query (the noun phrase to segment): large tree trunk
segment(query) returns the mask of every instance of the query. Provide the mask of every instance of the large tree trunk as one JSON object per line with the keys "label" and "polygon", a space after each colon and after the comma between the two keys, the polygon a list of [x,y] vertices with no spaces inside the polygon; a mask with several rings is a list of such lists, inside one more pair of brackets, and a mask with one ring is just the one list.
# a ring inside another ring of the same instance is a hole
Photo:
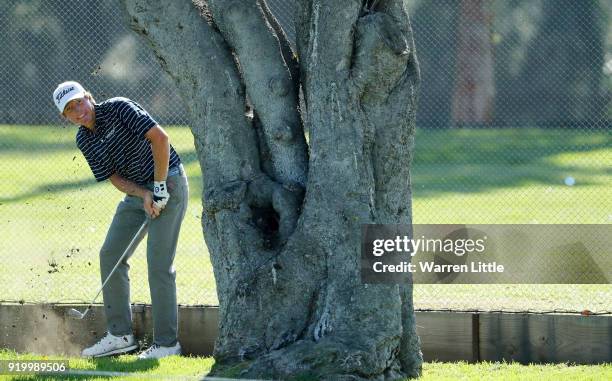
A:
{"label": "large tree trunk", "polygon": [[[283,34],[270,25],[270,16],[257,1],[214,0],[195,8],[189,0],[122,0],[131,27],[148,40],[165,70],[172,76],[187,104],[203,176],[203,231],[213,264],[220,305],[220,327],[215,353],[217,375],[229,366],[239,366],[242,377],[271,377],[285,379],[302,375],[332,379],[391,379],[419,375],[422,360],[415,326],[411,285],[362,285],[360,278],[360,224],[377,223],[411,223],[410,167],[414,145],[415,111],[419,74],[406,5],[401,0],[373,1],[303,1],[299,2],[297,48],[299,74]],[[305,98],[300,109],[298,98],[300,87]],[[309,144],[305,140],[303,122],[308,126]],[[253,107],[253,115],[244,112],[247,102]]]}

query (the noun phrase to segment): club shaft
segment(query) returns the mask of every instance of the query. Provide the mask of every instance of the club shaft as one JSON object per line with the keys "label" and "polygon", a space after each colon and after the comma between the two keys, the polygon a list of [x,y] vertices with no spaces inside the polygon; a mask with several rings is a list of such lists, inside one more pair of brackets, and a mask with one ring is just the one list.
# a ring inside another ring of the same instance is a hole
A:
{"label": "club shaft", "polygon": [[89,306],[88,309],[93,305],[109,280],[123,260],[128,253],[132,251],[139,241],[139,238],[143,233],[147,226],[149,219],[147,218],[136,233],[131,241],[109,274],[104,281],[101,287]]}

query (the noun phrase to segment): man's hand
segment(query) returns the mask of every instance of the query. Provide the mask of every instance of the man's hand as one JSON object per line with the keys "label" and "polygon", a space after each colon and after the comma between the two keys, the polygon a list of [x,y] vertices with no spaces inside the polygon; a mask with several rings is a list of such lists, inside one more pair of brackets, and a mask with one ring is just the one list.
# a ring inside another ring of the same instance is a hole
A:
{"label": "man's hand", "polygon": [[153,193],[149,191],[145,191],[143,195],[143,206],[145,210],[145,211],[150,218],[153,219],[159,216],[160,212],[160,210],[156,207],[155,206],[153,200]]}
{"label": "man's hand", "polygon": [[153,204],[159,211],[163,210],[166,205],[168,201],[170,196],[168,192],[167,187],[166,181],[154,181]]}
{"label": "man's hand", "polygon": [[158,217],[161,210],[154,206],[153,193],[146,188],[139,185],[132,181],[126,179],[116,173],[114,173],[110,178],[111,183],[119,190],[129,195],[139,197],[143,199],[143,206],[146,213],[152,218]]}

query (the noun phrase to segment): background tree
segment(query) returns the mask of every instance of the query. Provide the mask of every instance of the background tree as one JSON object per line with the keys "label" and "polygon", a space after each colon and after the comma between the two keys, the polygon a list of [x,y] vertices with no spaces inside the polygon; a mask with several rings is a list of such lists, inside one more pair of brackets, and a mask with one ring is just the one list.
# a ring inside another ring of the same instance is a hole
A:
{"label": "background tree", "polygon": [[215,348],[216,372],[227,366],[241,366],[242,376],[286,378],[301,375],[324,376],[328,379],[393,379],[419,373],[422,360],[415,328],[411,285],[365,285],[360,282],[360,226],[367,223],[411,223],[410,167],[414,143],[415,111],[419,75],[406,3],[401,0],[365,1],[300,0],[297,21],[297,52],[293,52],[262,1],[216,0],[195,4],[188,0],[122,0],[122,6],[132,28],[147,39],[164,69],[170,74],[185,101],[203,175],[203,232],[212,259],[219,298],[219,335]]}
{"label": "background tree", "polygon": [[[590,122],[597,121],[604,116],[605,102],[601,85],[603,77],[604,53],[604,27],[605,14],[598,0],[573,1],[569,0],[544,0],[542,7],[542,19],[538,26],[538,32],[527,49],[525,63],[517,80],[515,98],[509,100],[517,103],[516,107],[521,113],[522,117],[532,121],[553,123]],[[534,103],[534,99],[543,101]]]}
{"label": "background tree", "polygon": [[587,0],[577,2],[568,0],[540,0],[536,1],[514,0],[510,2],[498,2],[497,15],[514,15],[508,18],[495,17],[501,21],[498,27],[501,43],[496,49],[496,83],[499,83],[496,105],[496,119],[511,125],[536,124],[555,127],[566,125],[605,126],[606,109],[610,103],[610,87],[606,85],[604,68],[605,56],[605,36],[610,33],[610,9],[606,2]]}
{"label": "background tree", "polygon": [[492,35],[491,27],[493,16],[491,6],[491,0],[462,0],[460,6],[460,16],[457,41],[457,60],[455,72],[455,81],[452,104],[452,124],[489,123],[493,120],[493,109],[495,97],[494,66]]}
{"label": "background tree", "polygon": [[422,87],[419,99],[419,112],[417,118],[417,125],[440,128],[446,128],[452,124],[452,110],[453,88],[455,84],[455,76],[457,64],[457,32],[460,20],[459,14],[460,10],[460,3],[455,0],[438,0],[434,1],[420,1],[413,7],[414,33],[416,37],[416,43],[419,50],[419,59],[422,69],[421,74],[423,83],[428,85]]}
{"label": "background tree", "polygon": [[[45,10],[41,1],[31,1],[29,2],[3,2],[0,6],[0,42],[7,53],[0,55],[0,92],[7,95],[0,97],[0,119],[5,123],[15,123],[24,119],[23,114],[28,115],[25,119],[29,123],[43,123],[48,115],[46,108],[39,105],[49,103],[49,96],[39,89],[54,88],[55,84],[52,75],[64,66],[63,58],[59,52],[66,46],[62,38],[62,30],[59,19]],[[29,22],[34,18],[36,23]]]}

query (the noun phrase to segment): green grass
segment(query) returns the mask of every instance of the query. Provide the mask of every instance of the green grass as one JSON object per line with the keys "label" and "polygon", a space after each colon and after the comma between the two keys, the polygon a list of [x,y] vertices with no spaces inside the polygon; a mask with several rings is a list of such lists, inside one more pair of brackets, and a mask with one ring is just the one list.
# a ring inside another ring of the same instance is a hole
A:
{"label": "green grass", "polygon": [[457,363],[425,363],[423,369],[423,377],[419,379],[423,381],[444,380],[500,380],[515,381],[532,380],[536,381],[547,380],[603,380],[612,378],[612,364],[593,366],[572,366],[567,364],[525,365],[513,363],[484,362],[476,364],[470,364],[463,362]]}
{"label": "green grass", "polygon": [[[414,223],[535,223],[612,224],[612,135],[604,131],[525,129],[495,130],[418,130],[412,175]],[[0,185],[0,230],[3,238],[0,253],[0,300],[35,302],[87,302],[99,286],[98,251],[121,194],[109,183],[95,183],[86,162],[75,147],[73,126],[12,126],[0,125]],[[414,305],[418,308],[441,308],[499,310],[576,310],[609,311],[612,289],[611,285],[511,285],[416,285]],[[190,130],[184,127],[168,127],[171,141],[182,157],[190,180],[190,204],[181,233],[176,261],[179,302],[185,304],[217,304],[212,268],[200,226],[202,180]],[[149,302],[146,278],[145,245],[141,245],[131,260],[132,298],[134,302]],[[567,175],[576,178],[576,185],[569,187],[562,182]]]}
{"label": "green grass", "polygon": [[[612,223],[612,135],[608,132],[594,132],[574,130],[512,129],[488,130],[427,130],[417,133],[413,180],[414,223],[523,224],[527,223],[554,224],[597,224]],[[576,178],[576,185],[571,187],[565,185],[564,180],[568,175]]]}
{"label": "green grass", "polygon": [[[72,371],[98,371],[130,373],[130,377],[101,377],[83,376],[79,377],[39,376],[25,376],[12,378],[8,376],[0,376],[0,379],[33,380],[45,380],[68,379],[81,380],[85,379],[106,380],[114,379],[145,380],[157,378],[183,376],[190,379],[198,379],[209,372],[215,361],[211,358],[185,357],[173,357],[156,360],[148,360],[140,361],[129,355],[102,359],[92,359],[49,357],[31,354],[18,354],[5,350],[0,350],[0,360],[48,360],[52,359],[67,360]],[[584,366],[574,366],[566,364],[526,365],[511,363],[484,362],[476,364],[469,364],[464,362],[448,363],[433,363],[424,363],[422,381],[439,380],[486,380],[490,379],[515,380],[603,380],[612,378],[612,364]]]}
{"label": "green grass", "polygon": [[[127,355],[97,359],[69,358],[54,356],[42,356],[34,354],[18,354],[12,351],[0,350],[0,360],[67,360],[71,371],[89,371],[130,373],[129,380],[149,380],[155,378],[161,379],[165,376],[169,378],[180,376],[193,379],[200,379],[209,372],[215,361],[210,357],[192,357],[174,356],[157,360],[137,360],[135,355]],[[45,380],[66,379],[83,380],[87,379],[104,380],[116,380],[128,377],[111,377],[77,376],[67,377],[53,376],[45,377],[36,375],[17,377],[0,376],[0,380],[5,379],[28,380]]]}
{"label": "green grass", "polygon": [[[0,174],[0,183],[11,184],[0,196],[0,232],[10,239],[3,242],[0,287],[4,300],[45,301],[82,301],[90,299],[93,291],[99,288],[98,252],[117,205],[122,196],[109,182],[97,183],[93,181],[90,169],[74,143],[74,129],[55,126],[0,126],[0,160],[5,163]],[[190,182],[190,203],[182,228],[177,257],[179,300],[186,304],[217,304],[212,268],[203,238],[200,225],[201,205],[201,178],[199,166],[193,147],[193,139],[187,128],[169,128],[173,144],[182,157]],[[134,301],[146,302],[150,300],[146,283],[146,263],[144,249],[146,245],[142,244],[131,259],[132,296]]]}

